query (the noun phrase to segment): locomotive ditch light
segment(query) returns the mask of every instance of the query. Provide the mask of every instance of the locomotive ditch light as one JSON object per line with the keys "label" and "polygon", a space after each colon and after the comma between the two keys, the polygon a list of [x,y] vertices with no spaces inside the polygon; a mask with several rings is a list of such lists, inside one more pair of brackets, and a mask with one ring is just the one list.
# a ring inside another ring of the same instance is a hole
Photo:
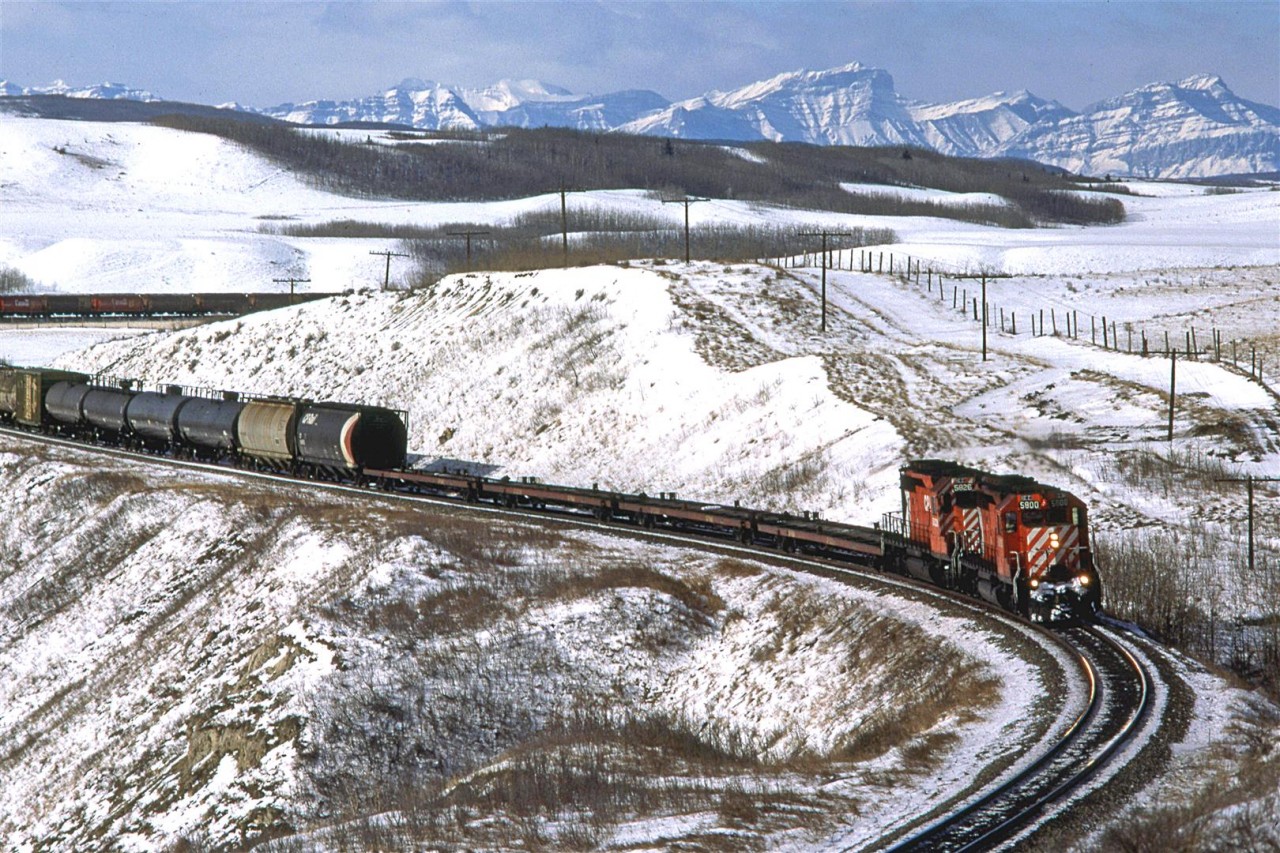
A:
{"label": "locomotive ditch light", "polygon": [[1088,586],[1090,582],[1089,575],[1083,573],[1077,576],[1077,582],[1082,586]]}
{"label": "locomotive ditch light", "polygon": [[1029,585],[1031,589],[1036,589],[1040,584],[1040,580],[1037,578],[1033,578],[1029,581]]}

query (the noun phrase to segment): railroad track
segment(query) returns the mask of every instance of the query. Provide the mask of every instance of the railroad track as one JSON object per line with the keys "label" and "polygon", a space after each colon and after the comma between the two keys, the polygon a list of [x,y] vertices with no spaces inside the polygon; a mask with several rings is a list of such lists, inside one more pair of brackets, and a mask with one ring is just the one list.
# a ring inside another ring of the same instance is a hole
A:
{"label": "railroad track", "polygon": [[[980,793],[970,795],[956,809],[927,823],[853,849],[894,853],[909,851],[981,851],[995,848],[1020,833],[1028,833],[1055,806],[1081,790],[1140,731],[1148,711],[1149,677],[1141,661],[1112,629],[1095,626],[1066,628],[1055,635],[1073,649],[1089,684],[1087,706],[1052,746],[1033,762]],[[830,576],[859,576],[983,612],[1040,632],[1046,629],[974,599],[959,597],[927,584],[820,557],[787,555],[737,543],[731,539],[678,530],[644,530],[622,523],[604,523],[580,511],[468,505],[457,498],[385,491],[161,456],[4,428],[0,432],[35,442],[149,461],[188,469],[452,507],[545,521],[585,525],[618,533],[738,552],[803,571]]]}
{"label": "railroad track", "polygon": [[1097,627],[1072,627],[1059,633],[1076,648],[1090,677],[1091,689],[1087,708],[1050,751],[1022,771],[970,803],[906,837],[889,842],[889,846],[875,845],[870,849],[899,853],[910,851],[980,851],[993,849],[1041,821],[1052,807],[1084,788],[1109,761],[1138,734],[1149,709],[1150,681],[1144,665],[1121,638],[1108,629]]}

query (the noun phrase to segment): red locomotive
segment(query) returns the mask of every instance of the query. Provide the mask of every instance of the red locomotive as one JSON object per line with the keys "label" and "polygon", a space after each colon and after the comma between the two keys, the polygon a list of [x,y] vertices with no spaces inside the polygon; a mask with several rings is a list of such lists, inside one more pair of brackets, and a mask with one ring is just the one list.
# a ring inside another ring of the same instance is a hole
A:
{"label": "red locomotive", "polygon": [[903,509],[900,517],[887,519],[887,527],[900,535],[904,545],[898,556],[907,572],[947,587],[963,590],[1041,622],[1090,617],[1100,608],[1101,593],[1089,546],[1087,507],[1074,495],[1023,476],[994,475],[948,461],[920,460],[903,467],[901,475]]}

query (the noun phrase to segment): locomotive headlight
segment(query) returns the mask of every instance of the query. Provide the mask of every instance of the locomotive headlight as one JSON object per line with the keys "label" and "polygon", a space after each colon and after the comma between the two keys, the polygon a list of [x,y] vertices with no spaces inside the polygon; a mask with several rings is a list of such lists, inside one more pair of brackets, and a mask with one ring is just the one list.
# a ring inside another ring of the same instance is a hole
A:
{"label": "locomotive headlight", "polygon": [[1031,589],[1036,589],[1040,584],[1040,580],[1037,578],[1033,578],[1029,581],[1029,585]]}
{"label": "locomotive headlight", "polygon": [[1082,586],[1088,586],[1090,582],[1090,577],[1086,574],[1079,574],[1076,579],[1078,583]]}
{"label": "locomotive headlight", "polygon": [[1059,547],[1059,535],[1055,532],[1050,534],[1049,543],[1051,548],[1056,549]]}

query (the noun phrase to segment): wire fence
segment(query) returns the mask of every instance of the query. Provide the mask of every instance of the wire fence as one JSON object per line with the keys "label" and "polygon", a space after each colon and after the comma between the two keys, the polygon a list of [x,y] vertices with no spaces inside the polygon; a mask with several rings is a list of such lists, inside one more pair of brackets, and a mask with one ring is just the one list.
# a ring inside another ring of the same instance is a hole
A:
{"label": "wire fence", "polygon": [[1086,343],[1104,350],[1148,357],[1176,358],[1217,363],[1247,377],[1272,393],[1278,393],[1269,384],[1280,374],[1275,353],[1248,338],[1226,338],[1220,328],[1190,325],[1171,333],[1168,329],[1153,330],[1144,324],[1087,313],[1065,306],[1031,309],[1022,306],[1021,327],[1018,311],[980,298],[982,282],[1011,278],[1009,274],[985,268],[964,268],[906,254],[864,249],[831,249],[825,255],[819,250],[792,256],[760,259],[761,263],[787,269],[825,266],[828,270],[887,275],[907,285],[914,285],[978,324],[985,321],[988,330],[1011,336],[1052,337]]}

